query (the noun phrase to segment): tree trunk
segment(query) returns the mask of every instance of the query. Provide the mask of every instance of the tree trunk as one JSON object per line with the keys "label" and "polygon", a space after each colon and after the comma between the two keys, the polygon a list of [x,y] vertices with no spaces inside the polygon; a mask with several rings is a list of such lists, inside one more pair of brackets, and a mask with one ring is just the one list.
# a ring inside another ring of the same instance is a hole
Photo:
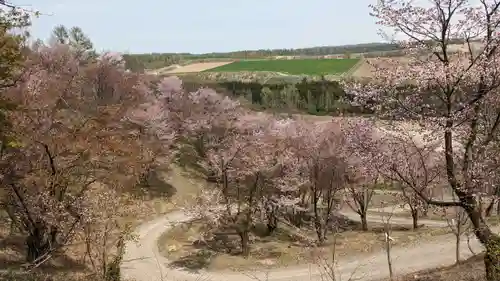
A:
{"label": "tree trunk", "polygon": [[424,206],[422,212],[422,217],[428,217],[428,213],[430,208],[430,205],[425,203],[424,202]]}
{"label": "tree trunk", "polygon": [[57,235],[57,230],[53,229],[50,233],[47,228],[42,224],[39,224],[39,225],[35,227],[26,239],[27,252],[26,257],[26,261],[30,263],[34,262],[38,259],[46,254],[51,250],[51,246],[55,244]]}
{"label": "tree trunk", "polygon": [[246,258],[248,257],[250,253],[249,236],[249,231],[247,230],[245,230],[238,233],[240,237],[240,241],[242,253],[242,255]]}
{"label": "tree trunk", "polygon": [[473,197],[466,197],[462,199],[466,204],[464,207],[474,228],[475,234],[479,241],[483,244],[486,249],[484,260],[486,272],[486,281],[500,281],[500,236],[493,233],[482,217],[481,209],[475,201]]}
{"label": "tree trunk", "polygon": [[313,201],[314,218],[314,226],[317,236],[318,240],[318,244],[322,246],[325,241],[325,237],[324,233],[325,233],[323,228],[326,227],[323,223],[321,217],[321,212],[318,207],[318,197],[315,193],[312,197]]}
{"label": "tree trunk", "polygon": [[306,197],[307,193],[305,192],[303,193],[302,193],[300,201],[300,205],[302,206],[306,205]]}
{"label": "tree trunk", "polygon": [[325,238],[325,234],[324,227],[325,227],[321,221],[321,219],[316,215],[315,214],[314,223],[315,229],[317,236],[319,245],[323,245],[326,239]]}
{"label": "tree trunk", "polygon": [[267,225],[267,234],[270,235],[275,231],[277,227],[277,223],[276,220],[271,221],[273,222],[268,222]]}
{"label": "tree trunk", "polygon": [[500,200],[498,200],[497,205],[497,210],[496,213],[497,211],[497,216],[500,216]]}
{"label": "tree trunk", "polygon": [[13,220],[11,220],[10,225],[9,235],[13,235],[15,233],[17,226],[15,221]]}
{"label": "tree trunk", "polygon": [[275,210],[271,210],[267,215],[267,227],[268,235],[272,234],[276,229],[278,225],[278,219]]}
{"label": "tree trunk", "polygon": [[319,245],[323,245],[326,239],[324,233],[323,228],[320,222],[319,223],[315,223],[315,229],[317,234],[318,242]]}
{"label": "tree trunk", "polygon": [[412,218],[413,228],[414,230],[418,229],[419,225],[418,227],[418,210],[411,210],[411,214]]}
{"label": "tree trunk", "polygon": [[32,263],[44,254],[45,254],[47,250],[43,243],[39,239],[32,235],[29,235],[26,240],[27,252],[26,256],[26,260],[28,263]]}
{"label": "tree trunk", "polygon": [[485,217],[490,217],[492,213],[493,208],[495,203],[495,199],[492,199],[492,200],[488,206],[485,211]]}
{"label": "tree trunk", "polygon": [[386,256],[388,265],[389,275],[391,281],[394,280],[394,277],[392,265],[391,248],[391,241],[387,238],[390,236],[388,232],[386,232],[386,252]]}
{"label": "tree trunk", "polygon": [[460,261],[460,242],[461,238],[460,240],[461,234],[460,236],[460,231],[457,231],[458,234],[456,236],[456,247],[455,251],[456,259],[456,263],[457,265]]}
{"label": "tree trunk", "polygon": [[363,232],[364,231],[368,231],[368,227],[367,218],[366,212],[362,212],[360,215],[362,227]]}
{"label": "tree trunk", "polygon": [[482,216],[484,214],[483,211],[484,211],[483,200],[481,196],[479,196],[478,201],[478,206],[479,212]]}

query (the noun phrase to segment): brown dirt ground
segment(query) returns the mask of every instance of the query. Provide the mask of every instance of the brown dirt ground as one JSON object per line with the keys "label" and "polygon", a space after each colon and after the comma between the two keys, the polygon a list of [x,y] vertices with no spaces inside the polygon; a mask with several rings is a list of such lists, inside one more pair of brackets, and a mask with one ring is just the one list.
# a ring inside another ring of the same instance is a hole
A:
{"label": "brown dirt ground", "polygon": [[[401,201],[397,196],[386,193],[375,192],[368,207],[370,210],[371,208],[370,213],[377,213],[376,209],[381,208],[387,206],[398,205],[396,204],[401,204]],[[346,211],[354,211],[348,204],[347,202],[353,202],[352,198],[350,198],[347,194],[342,204],[341,210]],[[356,205],[351,203],[352,207],[356,207]]]}
{"label": "brown dirt ground", "polygon": [[[410,60],[408,56],[404,56],[402,57],[389,57],[369,58],[365,59],[361,66],[356,69],[351,75],[352,77],[359,78],[365,78],[372,77],[375,71],[375,69],[366,62],[374,63],[384,67],[390,66],[392,64],[396,63],[399,65],[403,65]],[[460,50],[461,51],[468,51],[465,45],[461,44],[453,44],[449,46],[449,51],[455,52]],[[480,44],[474,44],[473,48],[481,48]],[[433,55],[432,59],[436,59]]]}
{"label": "brown dirt ground", "polygon": [[[212,271],[229,269],[235,271],[257,268],[269,268],[312,263],[322,258],[331,256],[334,237],[330,234],[327,244],[321,247],[307,247],[283,228],[279,229],[271,236],[258,235],[259,231],[255,231],[253,237],[254,241],[251,247],[251,254],[248,260],[239,255],[238,237],[234,235],[223,235],[218,243],[212,240],[203,245],[196,240],[199,233],[206,230],[201,223],[194,222],[187,224],[179,224],[163,235],[158,242],[161,254],[168,258],[172,265],[194,270],[205,268]],[[353,226],[353,229],[338,233],[336,239],[336,253],[339,257],[349,255],[360,255],[383,249],[384,245],[382,228],[381,224],[370,224],[371,230],[367,232],[360,231],[358,226]],[[443,230],[424,228],[414,231],[407,228],[393,226],[393,232],[391,236],[395,239],[394,245],[406,245],[432,239],[436,236],[443,234]],[[314,232],[307,232],[307,236],[314,237]]]}
{"label": "brown dirt ground", "polygon": [[167,71],[162,72],[165,74],[184,73],[200,72],[203,71],[217,67],[231,63],[233,62],[231,61],[224,61],[222,62],[209,62],[195,63],[184,66],[181,66],[177,68]]}
{"label": "brown dirt ground", "polygon": [[409,60],[408,59],[407,57],[397,57],[393,58],[373,58],[365,59],[365,60],[351,75],[352,77],[361,78],[372,77],[375,70],[369,63],[374,63],[381,66],[387,66],[389,61],[392,63],[394,61],[405,64],[404,63]]}
{"label": "brown dirt ground", "polygon": [[[456,209],[448,208],[445,213],[441,210],[438,209],[434,211],[429,211],[428,215],[424,217],[424,216],[420,217],[421,219],[440,220],[447,220],[451,222],[452,219],[456,220]],[[485,218],[485,219],[489,225],[500,225],[500,216],[495,214],[491,216]],[[408,212],[394,213],[391,215],[395,217],[400,217],[411,218],[411,214]],[[389,215],[389,213],[383,212],[374,211],[370,211],[370,214]]]}

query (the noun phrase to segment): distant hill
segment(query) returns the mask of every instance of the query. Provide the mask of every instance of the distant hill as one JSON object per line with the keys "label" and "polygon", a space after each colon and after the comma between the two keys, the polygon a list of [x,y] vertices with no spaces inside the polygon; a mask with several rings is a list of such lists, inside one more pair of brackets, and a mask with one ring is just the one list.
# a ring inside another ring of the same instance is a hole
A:
{"label": "distant hill", "polygon": [[[348,45],[336,46],[320,46],[307,48],[287,49],[271,49],[245,50],[230,52],[216,52],[200,54],[184,53],[160,53],[138,54],[128,54],[124,55],[125,60],[129,69],[137,71],[148,69],[155,69],[164,67],[175,64],[181,64],[188,61],[227,59],[254,59],[278,56],[316,56],[335,55],[342,54],[347,56],[351,54],[360,53],[373,53],[378,56],[380,53],[396,55],[401,48],[396,44],[390,43],[382,43],[369,43]],[[461,40],[451,40],[458,43]]]}
{"label": "distant hill", "polygon": [[364,43],[366,44],[361,44],[337,46],[319,46],[306,48],[288,49],[269,49],[249,50],[245,50],[230,52],[216,52],[200,54],[193,54],[189,53],[175,54],[186,58],[198,59],[207,58],[251,58],[277,56],[315,56],[335,54],[354,53],[359,53],[379,51],[392,51],[400,49],[397,44],[377,43]]}

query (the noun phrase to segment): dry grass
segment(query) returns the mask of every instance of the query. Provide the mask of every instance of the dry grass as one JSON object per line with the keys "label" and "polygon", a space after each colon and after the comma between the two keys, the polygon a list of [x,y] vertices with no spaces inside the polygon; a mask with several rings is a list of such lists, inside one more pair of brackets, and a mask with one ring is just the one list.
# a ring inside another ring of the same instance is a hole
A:
{"label": "dry grass", "polygon": [[[389,67],[397,65],[403,66],[408,63],[410,58],[407,56],[400,57],[387,57],[371,58],[365,59],[363,63],[353,72],[351,76],[357,78],[367,78],[372,77],[377,70],[369,64],[371,63],[377,65],[381,67]],[[449,52],[468,52],[468,47],[463,44],[451,44],[447,47]],[[482,47],[481,43],[472,43],[474,49],[478,50]],[[436,59],[433,55],[432,59]]]}
{"label": "dry grass", "polygon": [[[457,265],[417,272],[404,276],[399,277],[394,281],[485,281],[484,272],[483,255],[478,255],[467,260]],[[95,277],[90,278],[84,275],[79,275],[64,273],[64,272],[53,274],[55,273],[50,274],[40,271],[32,274],[24,275],[0,274],[0,280],[13,281],[45,281],[49,280],[56,281],[83,281],[87,280],[98,281]]]}
{"label": "dry grass", "polygon": [[[162,236],[158,241],[161,254],[168,258],[172,266],[182,267],[191,270],[207,269],[212,271],[225,270],[238,271],[259,268],[269,268],[309,264],[323,258],[331,256],[333,235],[329,237],[328,241],[323,247],[308,247],[299,241],[299,239],[282,228],[270,236],[260,235],[264,231],[255,230],[252,236],[253,240],[250,257],[246,259],[240,255],[239,238],[235,235],[220,235],[217,239],[209,240],[205,243],[198,241],[199,233],[206,230],[203,224],[196,222],[181,224],[176,226]],[[361,255],[384,249],[384,245],[382,225],[370,224],[371,230],[367,232],[360,231],[357,224],[350,229],[337,234],[336,252],[339,257],[344,256]],[[431,239],[436,235],[443,234],[442,230],[424,228],[414,231],[404,227],[393,226],[394,230],[392,236],[395,240],[394,245],[407,245]],[[310,237],[314,237],[314,233],[311,231],[303,233]]]}
{"label": "dry grass", "polygon": [[364,60],[362,64],[351,74],[352,77],[361,78],[363,78],[372,77],[376,71],[376,69],[370,64],[374,64],[383,67],[392,66],[390,65],[397,61],[397,64],[404,64],[409,61],[409,57],[395,57],[393,58],[371,58]]}
{"label": "dry grass", "polygon": [[[200,182],[197,181],[193,175],[194,171],[187,171],[175,165],[171,165],[168,171],[163,171],[159,173],[159,180],[162,182],[158,184],[160,190],[156,190],[159,196],[153,196],[147,200],[142,202],[142,204],[147,204],[151,209],[151,213],[147,214],[147,218],[154,219],[154,215],[158,216],[172,211],[178,208],[179,205],[183,205],[192,202],[200,188]],[[139,220],[138,222],[143,222],[143,220]]]}
{"label": "dry grass", "polygon": [[199,72],[214,68],[225,65],[233,62],[231,61],[225,61],[221,62],[209,62],[195,63],[184,66],[180,66],[176,68],[166,71],[163,72],[163,74],[187,73]]}
{"label": "dry grass", "polygon": [[485,281],[483,255],[479,255],[471,258],[467,260],[462,262],[458,265],[417,272],[399,278],[395,281]]}
{"label": "dry grass", "polygon": [[97,277],[86,274],[76,274],[72,272],[48,272],[41,270],[30,272],[16,273],[12,272],[6,273],[0,273],[0,280],[11,281],[91,281],[105,281]]}

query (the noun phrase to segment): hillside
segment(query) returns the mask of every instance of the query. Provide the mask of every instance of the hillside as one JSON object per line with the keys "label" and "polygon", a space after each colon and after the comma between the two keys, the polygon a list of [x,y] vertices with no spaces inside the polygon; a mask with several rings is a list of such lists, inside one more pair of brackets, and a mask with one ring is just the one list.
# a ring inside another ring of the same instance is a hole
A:
{"label": "hillside", "polygon": [[358,44],[338,46],[320,46],[307,48],[287,49],[273,49],[245,50],[230,52],[216,52],[200,54],[182,53],[160,53],[138,54],[128,54],[124,55],[127,65],[131,70],[146,69],[155,69],[175,64],[183,64],[188,61],[192,63],[202,61],[209,61],[214,60],[219,61],[223,59],[251,59],[266,58],[280,56],[314,56],[341,55],[350,56],[351,54],[368,53],[373,53],[378,56],[396,52],[401,49],[396,44],[380,43],[366,43],[364,44]]}

